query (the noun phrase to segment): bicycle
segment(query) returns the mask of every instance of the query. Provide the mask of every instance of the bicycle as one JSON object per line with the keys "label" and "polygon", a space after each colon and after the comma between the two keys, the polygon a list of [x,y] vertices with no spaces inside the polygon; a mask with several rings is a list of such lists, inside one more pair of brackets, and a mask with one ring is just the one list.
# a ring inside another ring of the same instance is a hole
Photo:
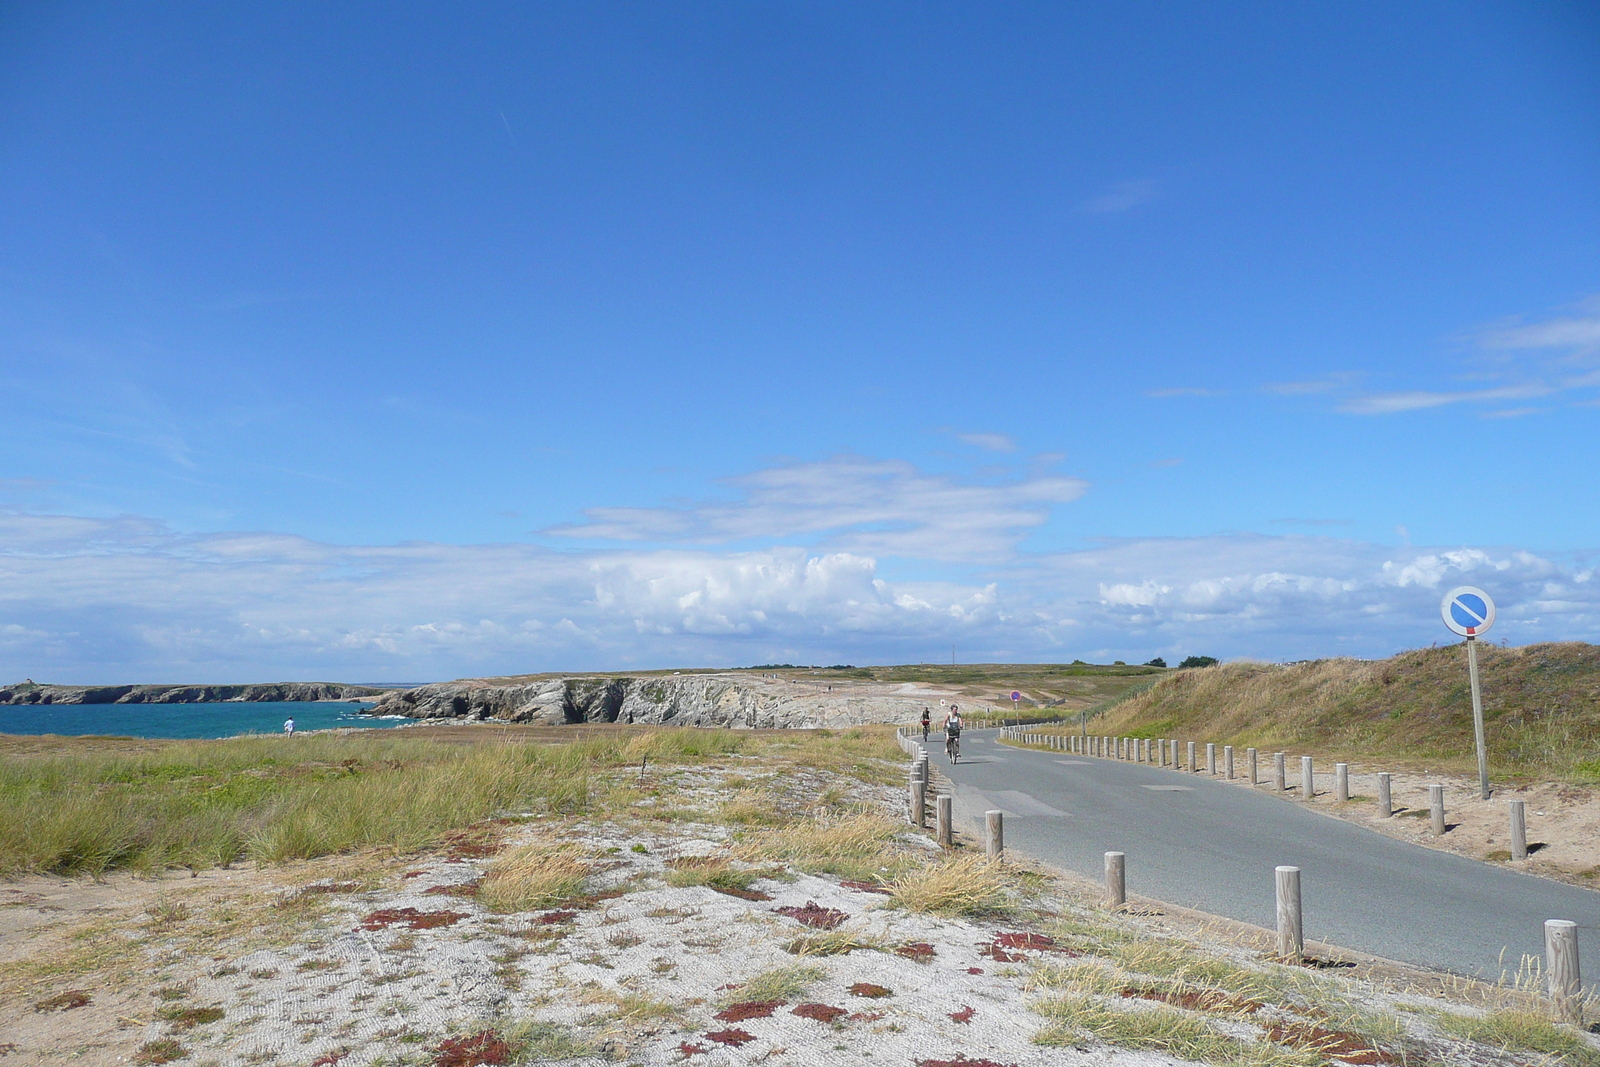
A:
{"label": "bicycle", "polygon": [[959,735],[951,735],[947,736],[946,747],[947,756],[952,764],[957,763],[959,758]]}

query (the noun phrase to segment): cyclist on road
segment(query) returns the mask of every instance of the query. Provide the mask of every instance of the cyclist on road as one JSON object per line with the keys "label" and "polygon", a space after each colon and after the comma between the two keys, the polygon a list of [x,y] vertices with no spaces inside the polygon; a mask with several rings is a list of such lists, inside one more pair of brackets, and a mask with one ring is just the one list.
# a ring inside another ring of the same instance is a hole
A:
{"label": "cyclist on road", "polygon": [[963,724],[957,705],[951,705],[951,709],[944,722],[944,728],[946,735],[946,752],[952,763],[958,762],[959,754],[959,738]]}
{"label": "cyclist on road", "polygon": [[921,724],[923,741],[925,745],[929,737],[931,717],[930,709],[925,706],[921,715]]}

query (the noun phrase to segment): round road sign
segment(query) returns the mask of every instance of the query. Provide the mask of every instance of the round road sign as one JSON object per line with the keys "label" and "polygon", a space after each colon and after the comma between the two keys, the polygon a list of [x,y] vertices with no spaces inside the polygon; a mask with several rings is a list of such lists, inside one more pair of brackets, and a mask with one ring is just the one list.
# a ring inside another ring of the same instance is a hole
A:
{"label": "round road sign", "polygon": [[1019,701],[1021,697],[1020,692],[1014,691],[1011,695],[1011,699],[1015,702]]}
{"label": "round road sign", "polygon": [[1444,597],[1441,604],[1441,614],[1446,626],[1457,635],[1465,637],[1477,637],[1488,631],[1495,621],[1496,611],[1494,602],[1486,592],[1475,587],[1463,586],[1451,590]]}

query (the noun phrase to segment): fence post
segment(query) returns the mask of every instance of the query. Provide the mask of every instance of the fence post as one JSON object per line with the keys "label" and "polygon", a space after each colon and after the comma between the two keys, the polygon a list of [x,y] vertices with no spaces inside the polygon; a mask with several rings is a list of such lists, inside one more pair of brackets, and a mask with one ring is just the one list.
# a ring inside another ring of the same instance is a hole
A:
{"label": "fence post", "polygon": [[1118,851],[1111,851],[1104,854],[1106,897],[1107,906],[1113,910],[1120,910],[1126,906],[1125,853]]}
{"label": "fence post", "polygon": [[1525,803],[1522,799],[1513,799],[1509,801],[1510,815],[1511,857],[1514,860],[1525,860],[1528,855],[1526,834]]}
{"label": "fence post", "polygon": [[912,822],[919,829],[925,828],[926,822],[926,787],[924,783],[919,781],[913,781],[910,786],[910,798]]}
{"label": "fence post", "polygon": [[1444,784],[1434,784],[1428,786],[1429,799],[1431,815],[1431,829],[1434,836],[1441,836],[1446,832],[1444,798]]}
{"label": "fence post", "polygon": [[1286,780],[1286,754],[1282,752],[1275,752],[1274,757],[1274,790],[1280,793],[1287,789]]}
{"label": "fence post", "polygon": [[1575,922],[1565,920],[1546,920],[1544,926],[1548,986],[1551,1002],[1552,1016],[1558,1020],[1575,1024],[1582,1024],[1581,974]]}
{"label": "fence post", "polygon": [[1207,774],[1211,776],[1215,776],[1217,772],[1216,753],[1216,745],[1213,743],[1206,743],[1206,760]]}
{"label": "fence post", "polygon": [[948,849],[953,847],[952,814],[952,797],[948,794],[939,794],[936,799],[936,834],[939,846]]}
{"label": "fence post", "polygon": [[1380,818],[1390,818],[1393,813],[1391,786],[1391,775],[1386,772],[1381,772],[1377,775],[1378,785],[1378,798],[1377,802]]}
{"label": "fence post", "polygon": [[1314,798],[1315,793],[1313,767],[1313,758],[1309,756],[1302,756],[1301,761],[1301,790],[1303,799],[1310,800]]}
{"label": "fence post", "polygon": [[1300,868],[1295,866],[1279,866],[1275,868],[1276,878],[1276,908],[1278,935],[1278,956],[1283,959],[1300,958],[1304,953]]}
{"label": "fence post", "polygon": [[1003,812],[999,810],[988,810],[986,814],[986,844],[987,858],[992,861],[999,858],[1004,851],[1003,834]]}
{"label": "fence post", "polygon": [[1258,749],[1249,746],[1246,751],[1250,782],[1253,787],[1259,785],[1258,772]]}
{"label": "fence post", "polygon": [[1189,773],[1195,773],[1197,769],[1196,756],[1196,742],[1191,741],[1186,743],[1187,749],[1187,767]]}
{"label": "fence post", "polygon": [[1233,780],[1235,777],[1235,763],[1234,759],[1235,753],[1234,746],[1230,745],[1224,746],[1224,770],[1226,780]]}
{"label": "fence post", "polygon": [[1348,767],[1348,763],[1336,763],[1336,798],[1339,803],[1348,802],[1350,798]]}

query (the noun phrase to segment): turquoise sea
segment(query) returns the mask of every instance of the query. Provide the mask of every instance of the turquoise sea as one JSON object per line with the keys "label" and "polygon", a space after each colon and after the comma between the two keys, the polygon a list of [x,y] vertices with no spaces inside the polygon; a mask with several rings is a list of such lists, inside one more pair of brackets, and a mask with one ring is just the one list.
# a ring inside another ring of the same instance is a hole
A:
{"label": "turquoise sea", "polygon": [[389,728],[414,720],[396,717],[373,718],[357,715],[358,709],[370,707],[373,702],[261,702],[213,703],[49,705],[0,706],[0,734],[104,735],[155,738],[218,738],[250,733],[280,733],[286,718],[294,718],[297,731],[337,728]]}

